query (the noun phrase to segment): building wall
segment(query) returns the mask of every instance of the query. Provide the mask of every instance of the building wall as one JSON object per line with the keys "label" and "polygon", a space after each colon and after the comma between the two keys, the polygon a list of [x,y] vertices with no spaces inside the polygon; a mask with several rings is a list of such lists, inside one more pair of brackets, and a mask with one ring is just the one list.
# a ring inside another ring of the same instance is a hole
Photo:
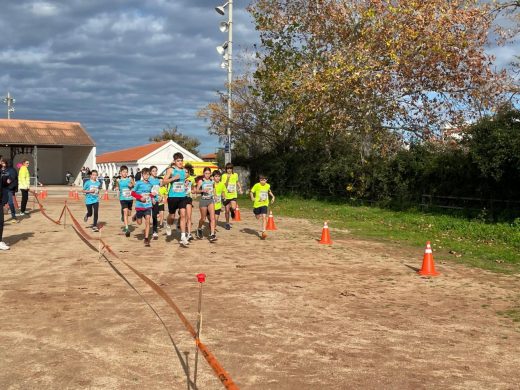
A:
{"label": "building wall", "polygon": [[96,147],[72,146],[67,146],[63,148],[63,163],[62,161],[63,168],[62,177],[59,184],[63,184],[65,181],[65,175],[67,171],[71,172],[75,178],[74,183],[81,186],[81,171],[82,167],[87,167],[94,170],[95,148]]}

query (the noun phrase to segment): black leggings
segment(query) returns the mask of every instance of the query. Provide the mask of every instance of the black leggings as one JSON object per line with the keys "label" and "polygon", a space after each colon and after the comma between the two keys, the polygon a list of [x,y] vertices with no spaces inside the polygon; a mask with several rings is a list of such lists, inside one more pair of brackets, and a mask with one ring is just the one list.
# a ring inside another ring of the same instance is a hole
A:
{"label": "black leggings", "polygon": [[21,189],[21,193],[22,195],[20,211],[23,213],[25,213],[29,195],[29,190],[27,189]]}
{"label": "black leggings", "polygon": [[155,203],[152,207],[152,213],[153,231],[154,233],[158,233],[158,219],[159,207],[158,203]]}
{"label": "black leggings", "polygon": [[87,209],[87,217],[91,217],[93,215],[94,217],[93,222],[93,226],[96,226],[98,221],[98,215],[99,203],[95,203],[91,204],[88,204],[86,205]]}
{"label": "black leggings", "polygon": [[[0,201],[0,205],[1,203],[2,205],[0,212],[0,243],[2,240],[3,235],[4,221],[4,213],[3,206],[4,206],[3,202]],[[1,199],[1,195],[0,197]]]}

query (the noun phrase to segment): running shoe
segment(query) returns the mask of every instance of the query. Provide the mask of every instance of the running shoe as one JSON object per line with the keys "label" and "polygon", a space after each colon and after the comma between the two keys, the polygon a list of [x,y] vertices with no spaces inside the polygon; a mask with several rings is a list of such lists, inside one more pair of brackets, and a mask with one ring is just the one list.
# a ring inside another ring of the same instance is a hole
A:
{"label": "running shoe", "polygon": [[159,237],[158,233],[156,232],[154,232],[152,236],[153,240],[157,240]]}
{"label": "running shoe", "polygon": [[188,241],[193,241],[194,239],[193,235],[190,233],[188,233],[188,237],[187,235]]}
{"label": "running shoe", "polygon": [[189,243],[188,239],[186,237],[182,237],[180,241],[180,245],[184,247],[188,247]]}
{"label": "running shoe", "polygon": [[198,228],[196,232],[196,235],[198,239],[202,239],[203,237],[203,229],[199,228]]}
{"label": "running shoe", "polygon": [[129,228],[125,228],[124,230],[125,234],[126,237],[130,237],[130,232]]}
{"label": "running shoe", "polygon": [[210,242],[215,242],[217,239],[216,235],[214,234],[212,234],[208,237]]}
{"label": "running shoe", "polygon": [[0,244],[0,250],[9,250],[10,248],[5,242],[1,241]]}
{"label": "running shoe", "polygon": [[84,218],[84,222],[87,222],[89,217],[88,218],[88,214],[85,214]]}
{"label": "running shoe", "polygon": [[230,212],[232,219],[235,219],[235,209],[231,208],[230,207]]}
{"label": "running shoe", "polygon": [[144,242],[145,247],[150,247],[150,241],[147,237],[146,239],[145,237]]}
{"label": "running shoe", "polygon": [[93,226],[92,229],[93,232],[99,232],[99,230],[97,226]]}
{"label": "running shoe", "polygon": [[19,214],[19,216],[23,216],[26,214],[23,212],[19,212],[18,216]]}
{"label": "running shoe", "polygon": [[267,238],[267,234],[265,231],[261,233],[261,239],[264,240]]}
{"label": "running shoe", "polygon": [[226,230],[230,230],[231,228],[231,226],[228,222],[227,224],[226,222],[225,227]]}
{"label": "running shoe", "polygon": [[165,227],[166,234],[167,236],[171,236],[172,234],[172,230],[171,225],[166,224]]}

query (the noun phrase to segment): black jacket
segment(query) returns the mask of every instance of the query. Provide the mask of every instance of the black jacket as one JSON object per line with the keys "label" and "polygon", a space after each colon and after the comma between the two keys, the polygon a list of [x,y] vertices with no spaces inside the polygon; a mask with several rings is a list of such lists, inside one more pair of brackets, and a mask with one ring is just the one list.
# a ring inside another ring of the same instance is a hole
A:
{"label": "black jacket", "polygon": [[[0,171],[1,177],[0,179],[1,181],[2,192],[8,190],[17,191],[18,187],[18,182],[17,173],[15,169],[11,167],[6,168],[8,169],[2,170]],[[10,183],[6,183],[8,179],[10,179]]]}

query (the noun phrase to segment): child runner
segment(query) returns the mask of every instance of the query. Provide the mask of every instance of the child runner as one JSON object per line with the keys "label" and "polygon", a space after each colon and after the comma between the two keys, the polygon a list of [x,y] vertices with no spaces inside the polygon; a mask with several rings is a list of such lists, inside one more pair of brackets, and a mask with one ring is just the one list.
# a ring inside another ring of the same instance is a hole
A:
{"label": "child runner", "polygon": [[135,184],[132,178],[128,176],[128,167],[124,165],[120,167],[120,178],[116,180],[115,186],[119,192],[119,198],[121,207],[122,221],[125,224],[123,229],[126,237],[130,237],[129,222],[129,218],[131,214],[133,202],[133,198],[131,194],[131,190]]}
{"label": "child runner", "polygon": [[231,227],[230,222],[230,214],[233,219],[235,216],[235,210],[237,206],[237,186],[241,195],[243,193],[241,185],[239,181],[238,174],[233,172],[233,164],[229,163],[225,165],[226,173],[222,177],[222,181],[225,186],[225,199],[224,203],[225,209],[226,226],[225,227],[228,231]]}
{"label": "child runner", "polygon": [[257,183],[251,188],[250,195],[251,199],[254,203],[253,207],[254,207],[253,211],[255,216],[256,216],[257,220],[262,219],[261,239],[266,239],[267,235],[265,231],[266,231],[267,219],[267,214],[269,203],[269,194],[271,197],[271,204],[275,202],[275,197],[270,189],[270,184],[267,184],[267,178],[263,175],[259,175],[259,183]]}
{"label": "child runner", "polygon": [[171,184],[168,194],[168,215],[166,229],[167,236],[171,236],[171,226],[174,221],[175,212],[179,209],[181,235],[180,244],[185,247],[189,246],[189,242],[186,233],[186,207],[187,201],[185,184],[186,174],[183,168],[183,154],[178,152],[173,155],[174,162],[173,166],[167,169],[163,181],[166,184],[171,183]]}
{"label": "child runner", "polygon": [[193,202],[192,191],[195,184],[195,177],[193,177],[193,167],[189,163],[184,167],[186,174],[185,184],[187,201],[186,206],[186,228],[188,240],[191,241],[194,239],[191,233],[192,229],[192,218]]}
{"label": "child runner", "polygon": [[150,227],[150,221],[152,214],[152,208],[155,201],[155,196],[152,195],[153,184],[149,181],[150,177],[150,172],[149,168],[144,168],[141,172],[141,180],[137,181],[131,195],[137,199],[136,204],[136,213],[134,217],[136,219],[138,226],[142,224],[143,217],[145,221],[144,232],[144,243],[148,248],[150,245],[149,233]]}
{"label": "child runner", "polygon": [[205,167],[203,171],[203,176],[197,183],[196,193],[201,194],[201,199],[199,200],[200,216],[197,232],[197,239],[203,239],[203,227],[206,218],[209,214],[210,226],[210,233],[209,237],[210,242],[216,241],[215,226],[215,215],[214,192],[214,183],[211,177],[211,170],[209,167]]}
{"label": "child runner", "polygon": [[215,201],[215,227],[217,226],[222,207],[222,203],[223,197],[225,201],[225,186],[221,179],[221,174],[219,170],[214,170],[212,175],[215,185],[215,193],[214,197]]}
{"label": "child runner", "polygon": [[90,179],[85,181],[84,183],[82,192],[85,193],[85,202],[87,210],[87,213],[85,214],[84,221],[87,222],[89,217],[93,215],[93,219],[92,230],[95,232],[99,231],[97,224],[98,220],[99,200],[99,192],[101,183],[98,179],[98,174],[97,170],[92,170],[90,175]]}
{"label": "child runner", "polygon": [[161,184],[161,179],[157,177],[158,169],[155,165],[150,167],[150,176],[149,181],[152,185],[152,189],[151,194],[155,197],[155,201],[152,208],[153,233],[152,238],[157,241],[158,238],[158,225],[159,203],[158,204],[159,196],[159,192]]}
{"label": "child runner", "polygon": [[159,191],[159,195],[158,208],[159,212],[158,217],[158,223],[160,227],[162,227],[167,223],[164,219],[164,214],[165,202],[167,201],[168,193],[168,185],[162,183],[160,188]]}

